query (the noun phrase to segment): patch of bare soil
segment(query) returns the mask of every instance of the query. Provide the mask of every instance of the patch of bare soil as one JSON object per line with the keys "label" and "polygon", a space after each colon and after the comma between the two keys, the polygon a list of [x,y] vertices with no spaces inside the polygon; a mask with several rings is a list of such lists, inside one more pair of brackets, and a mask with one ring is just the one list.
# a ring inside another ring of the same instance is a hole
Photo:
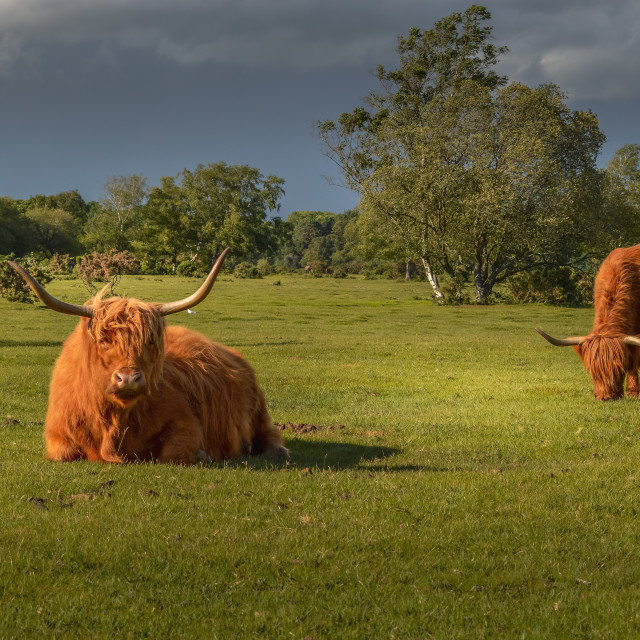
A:
{"label": "patch of bare soil", "polygon": [[326,431],[339,430],[344,429],[346,425],[336,425],[324,426],[312,424],[287,422],[285,423],[279,423],[275,422],[272,424],[282,431],[289,431],[293,433],[300,434],[326,430]]}

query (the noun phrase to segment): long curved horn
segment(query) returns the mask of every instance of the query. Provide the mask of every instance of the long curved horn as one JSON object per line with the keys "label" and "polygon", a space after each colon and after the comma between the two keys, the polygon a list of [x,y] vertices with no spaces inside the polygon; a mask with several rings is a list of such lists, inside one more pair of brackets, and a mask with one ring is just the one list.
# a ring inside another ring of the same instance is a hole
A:
{"label": "long curved horn", "polygon": [[66,314],[92,318],[94,314],[94,307],[83,305],[76,305],[64,302],[57,299],[47,292],[41,284],[22,267],[17,263],[13,261],[7,262],[19,273],[43,304],[55,311]]}
{"label": "long curved horn", "polygon": [[547,334],[539,328],[534,329],[544,338],[553,345],[558,346],[573,346],[582,344],[585,341],[586,337],[571,337],[564,339],[558,339],[551,336]]}
{"label": "long curved horn", "polygon": [[631,335],[627,335],[621,339],[626,344],[636,346],[640,346],[640,338],[636,336]]}
{"label": "long curved horn", "polygon": [[179,312],[196,305],[203,301],[210,292],[212,288],[223,262],[229,250],[228,246],[218,258],[211,271],[205,281],[195,293],[188,297],[181,300],[162,304],[159,308],[159,312],[163,315],[167,315]]}

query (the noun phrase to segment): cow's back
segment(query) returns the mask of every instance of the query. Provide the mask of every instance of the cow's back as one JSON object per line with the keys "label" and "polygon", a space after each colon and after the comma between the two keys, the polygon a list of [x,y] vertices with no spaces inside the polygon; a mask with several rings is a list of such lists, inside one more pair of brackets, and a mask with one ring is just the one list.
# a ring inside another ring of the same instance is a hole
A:
{"label": "cow's back", "polygon": [[640,244],[630,247],[616,249],[609,254],[601,266],[595,281],[594,294],[595,317],[593,329],[594,333],[606,335],[625,334],[640,334]]}

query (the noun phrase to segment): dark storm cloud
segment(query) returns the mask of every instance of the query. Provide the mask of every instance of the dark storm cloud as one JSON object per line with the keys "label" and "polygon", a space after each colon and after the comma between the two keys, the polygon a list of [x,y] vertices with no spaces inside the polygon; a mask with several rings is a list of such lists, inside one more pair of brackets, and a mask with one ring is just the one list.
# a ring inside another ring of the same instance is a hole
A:
{"label": "dark storm cloud", "polygon": [[[0,193],[18,197],[78,188],[86,199],[98,198],[106,176],[143,173],[156,185],[160,177],[203,162],[246,163],[285,178],[287,194],[282,213],[298,208],[344,209],[355,205],[355,195],[326,185],[320,175],[332,171],[312,134],[312,123],[352,110],[376,84],[370,73],[379,64],[394,67],[396,38],[414,26],[426,29],[454,11],[464,11],[471,2],[444,0],[119,0],[0,0],[0,133],[4,147],[0,159]],[[617,145],[640,141],[635,104],[640,94],[635,62],[640,58],[640,4],[637,0],[575,1],[488,0],[496,44],[510,46],[499,71],[529,85],[552,81],[568,92],[573,108],[595,108],[607,135]]]}
{"label": "dark storm cloud", "polygon": [[189,0],[179,2],[163,0],[95,0],[88,2],[73,0],[6,0],[0,3],[0,63],[5,71],[24,57],[31,62],[38,59],[45,64],[47,46],[61,44],[70,46],[87,45],[98,55],[106,56],[118,50],[148,50],[163,58],[187,65],[209,62],[260,68],[275,66],[310,69],[338,64],[355,65],[383,53],[393,41],[394,32],[389,33],[389,24],[397,23],[399,31],[403,29],[403,13],[420,13],[420,2],[408,0],[377,4],[363,1],[325,0],[215,0],[208,2]]}
{"label": "dark storm cloud", "polygon": [[[396,35],[407,31],[410,26],[429,27],[436,20],[456,10],[463,11],[467,4],[447,1],[391,0],[195,0],[0,0],[0,68],[7,74],[19,61],[30,66],[48,63],[47,48],[56,44],[82,48],[86,55],[107,61],[123,52],[131,55],[141,50],[185,66],[207,63],[230,64],[251,68],[314,69],[336,66],[358,66],[391,59]],[[509,76],[531,83],[552,81],[579,97],[616,98],[639,94],[640,84],[636,80],[636,66],[640,51],[640,3],[635,0],[576,0],[572,2],[515,0],[497,0],[486,3],[493,16],[497,43],[507,43],[511,51],[502,65]]]}
{"label": "dark storm cloud", "polygon": [[508,76],[532,85],[542,82],[555,82],[574,99],[614,100],[640,96],[640,85],[638,81],[637,62],[640,57],[640,3],[635,0],[575,0],[571,2],[546,1],[526,2],[502,0],[488,4],[493,14],[494,34],[497,40],[508,44],[510,52],[504,59],[503,70]]}

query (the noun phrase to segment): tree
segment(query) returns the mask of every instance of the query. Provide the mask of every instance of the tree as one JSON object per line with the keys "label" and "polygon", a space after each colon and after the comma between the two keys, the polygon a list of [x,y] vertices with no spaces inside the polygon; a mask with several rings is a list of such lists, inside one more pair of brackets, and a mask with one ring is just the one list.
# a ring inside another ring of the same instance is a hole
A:
{"label": "tree", "polygon": [[276,242],[274,233],[281,228],[277,220],[267,225],[267,214],[278,209],[284,181],[276,176],[263,176],[258,170],[245,165],[228,165],[224,162],[205,165],[199,165],[193,170],[185,169],[175,177],[162,177],[160,186],[151,189],[146,205],[141,211],[136,240],[131,244],[140,253],[146,253],[151,257],[167,257],[175,267],[179,258],[188,259],[208,269],[225,246],[230,246],[234,259],[255,258]]}
{"label": "tree", "polygon": [[188,250],[188,241],[187,236],[190,223],[187,211],[187,202],[174,177],[162,177],[160,186],[152,188],[142,214],[138,237],[132,244],[140,255],[146,254],[148,260],[156,261],[164,257],[171,263],[173,274],[177,268],[179,255]]}
{"label": "tree", "polygon": [[222,162],[199,166],[192,171],[186,169],[177,177],[186,213],[185,247],[190,253],[193,260],[199,259],[205,266],[210,266],[225,246],[230,246],[234,257],[240,258],[263,251],[267,237],[262,228],[268,213],[279,209],[279,200],[284,193],[284,180],[273,175],[263,176],[259,170],[245,165],[231,165]]}
{"label": "tree", "polygon": [[607,171],[618,179],[623,187],[627,192],[629,200],[635,205],[640,206],[640,144],[627,144],[616,151],[613,157],[607,166]]}
{"label": "tree", "polygon": [[77,190],[72,190],[53,195],[47,196],[39,194],[21,202],[21,207],[24,213],[31,208],[52,209],[60,209],[72,215],[78,224],[84,224],[88,217],[91,208],[90,204],[86,203]]}
{"label": "tree", "polygon": [[79,249],[77,238],[79,231],[78,225],[72,214],[62,209],[55,209],[35,207],[26,211],[25,217],[33,223],[34,237],[36,241],[36,249],[42,250],[50,256],[56,253],[76,253]]}
{"label": "tree", "polygon": [[544,85],[534,89],[515,83],[493,92],[471,86],[472,97],[462,96],[462,110],[457,117],[462,135],[464,164],[459,173],[458,208],[452,224],[440,235],[448,245],[440,257],[448,273],[452,275],[452,257],[472,266],[477,302],[484,303],[496,284],[517,273],[541,266],[565,264],[569,261],[583,259],[597,247],[593,242],[603,228],[601,216],[601,179],[595,163],[604,138],[594,114],[572,111],[566,107],[564,95],[554,85]]}
{"label": "tree", "polygon": [[[607,231],[606,237],[598,243],[604,247],[610,249],[616,246],[623,246],[638,243],[640,235],[640,145],[634,144],[627,144],[617,150],[601,176],[603,187],[603,201],[601,214],[602,220],[602,225]],[[605,244],[609,239],[609,247]]]}
{"label": "tree", "polygon": [[439,253],[438,240],[432,237],[443,220],[443,195],[448,197],[450,184],[455,184],[455,163],[442,163],[437,152],[423,142],[445,144],[443,151],[447,151],[447,140],[437,140],[440,123],[432,121],[442,112],[435,105],[442,105],[463,84],[471,80],[490,89],[505,83],[505,79],[490,70],[507,48],[497,48],[489,42],[491,28],[482,24],[491,17],[484,7],[473,5],[463,13],[454,13],[438,22],[427,32],[413,27],[406,38],[400,36],[398,40],[399,67],[391,72],[379,65],[375,74],[381,89],[369,95],[366,102],[371,111],[358,107],[351,113],[343,113],[338,120],[319,123],[318,132],[329,157],[338,165],[348,186],[362,195],[361,208],[374,211],[395,230],[394,240],[405,260],[411,256],[421,263],[437,298],[443,298],[434,268]]}
{"label": "tree", "polygon": [[326,266],[330,264],[332,255],[336,249],[333,239],[330,235],[316,237],[310,242],[303,254],[301,262],[305,265],[312,262],[319,262]]}
{"label": "tree", "polygon": [[7,255],[11,253],[21,256],[36,248],[33,239],[34,230],[31,221],[20,214],[19,208],[17,202],[7,197],[0,197],[0,255]]}
{"label": "tree", "polygon": [[272,258],[282,264],[286,255],[292,252],[293,248],[292,236],[293,230],[293,226],[288,220],[284,220],[278,216],[269,218],[263,223],[262,234],[264,238],[265,251],[266,257]]}
{"label": "tree", "polygon": [[106,251],[113,249],[121,251],[130,249],[131,243],[135,238],[136,228],[140,220],[141,211],[148,194],[147,180],[144,176],[137,174],[126,176],[109,177],[104,184],[104,193],[99,207],[92,212],[88,219],[85,229],[84,244],[93,250]]}
{"label": "tree", "polygon": [[366,99],[369,110],[359,107],[335,121],[320,123],[317,130],[329,157],[338,165],[347,185],[359,193],[361,213],[390,238],[401,259],[420,262],[437,298],[444,298],[436,274],[443,271],[454,277],[461,263],[473,269],[477,302],[485,302],[497,282],[518,271],[559,259],[568,250],[573,251],[596,221],[599,180],[594,161],[604,138],[592,113],[570,112],[559,89],[550,85],[533,89],[516,83],[505,87],[507,80],[490,69],[507,49],[490,44],[491,27],[483,25],[491,16],[484,7],[475,6],[437,22],[431,31],[411,29],[407,38],[398,38],[399,68],[390,72],[379,66],[376,75],[381,88]]}

